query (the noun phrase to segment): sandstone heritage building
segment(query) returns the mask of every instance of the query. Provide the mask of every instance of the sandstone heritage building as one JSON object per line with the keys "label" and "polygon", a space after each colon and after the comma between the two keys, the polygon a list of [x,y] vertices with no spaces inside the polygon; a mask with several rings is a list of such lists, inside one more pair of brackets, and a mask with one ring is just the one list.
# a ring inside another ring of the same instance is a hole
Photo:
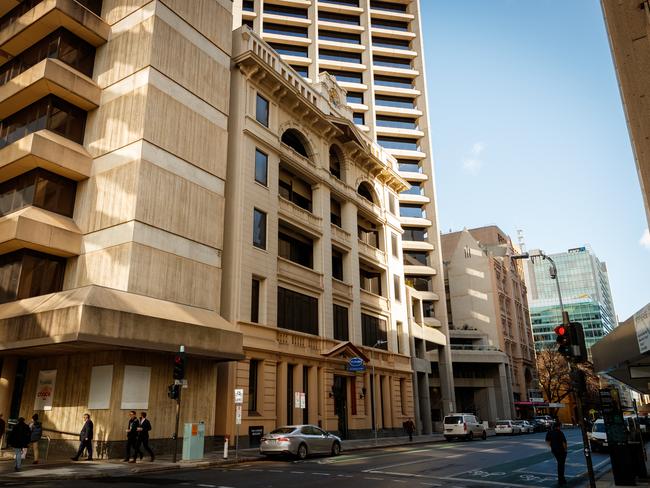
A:
{"label": "sandstone heritage building", "polygon": [[[249,426],[269,430],[281,424],[310,422],[349,437],[392,434],[411,416],[421,432],[431,432],[455,404],[427,112],[418,1],[385,1],[95,0],[0,0],[0,238],[0,410],[8,419],[39,412],[57,448],[74,443],[82,413],[90,412],[95,422],[96,442],[101,455],[115,455],[115,443],[123,441],[126,412],[146,409],[154,422],[153,441],[166,450],[173,427],[175,402],[167,397],[175,352],[182,343],[187,353],[187,388],[182,390],[181,422],[204,420],[209,447],[235,432],[234,389],[244,389],[241,433],[245,445]],[[350,358],[363,360],[361,371],[351,371]]]}

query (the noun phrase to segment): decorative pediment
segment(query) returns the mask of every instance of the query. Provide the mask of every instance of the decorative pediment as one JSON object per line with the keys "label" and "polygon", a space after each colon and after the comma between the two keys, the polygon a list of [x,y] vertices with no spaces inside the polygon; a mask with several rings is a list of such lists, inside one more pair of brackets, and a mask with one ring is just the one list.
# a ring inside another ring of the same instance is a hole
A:
{"label": "decorative pediment", "polygon": [[337,345],[333,348],[329,350],[322,353],[322,355],[326,357],[339,359],[347,361],[352,358],[357,357],[362,359],[367,364],[370,360],[366,354],[355,345],[348,341],[349,342],[343,342]]}

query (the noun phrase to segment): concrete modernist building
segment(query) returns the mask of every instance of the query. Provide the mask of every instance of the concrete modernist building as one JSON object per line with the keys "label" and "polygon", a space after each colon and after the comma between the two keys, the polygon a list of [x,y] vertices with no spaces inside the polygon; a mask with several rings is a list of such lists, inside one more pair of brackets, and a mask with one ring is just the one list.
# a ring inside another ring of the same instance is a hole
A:
{"label": "concrete modernist building", "polygon": [[[565,252],[550,255],[557,267],[557,274],[565,308],[569,314],[571,321],[582,323],[587,347],[590,352],[591,346],[613,330],[617,324],[607,272],[606,264],[600,261],[589,246],[582,246]],[[556,283],[550,276],[548,262],[538,259],[526,261],[529,282],[528,295],[536,350],[555,346],[554,328],[562,322]]]}
{"label": "concrete modernist building", "polygon": [[[172,375],[172,353],[183,343],[189,356],[181,421],[204,420],[208,439],[226,432],[227,369],[221,362],[243,358],[242,333],[218,314],[220,309],[225,189],[231,42],[231,1],[140,0],[1,0],[0,7],[0,197],[2,204],[0,222],[0,410],[8,419],[40,413],[46,429],[77,433],[83,412],[93,415],[99,457],[111,453],[112,441],[123,443],[126,414],[130,409],[148,410],[155,425],[151,436],[161,442],[173,432],[174,402],[166,397]],[[54,444],[77,443],[76,437],[50,432]]]}
{"label": "concrete modernist building", "polygon": [[[507,256],[519,253],[509,237],[495,225],[441,235],[441,239],[446,282],[452,356],[457,402],[466,410],[473,406],[484,419],[515,417],[514,402],[528,400],[528,390],[533,387],[536,374],[534,347],[526,294],[527,290],[521,265]],[[491,400],[491,407],[487,408],[486,398]]]}
{"label": "concrete modernist building", "polygon": [[[404,276],[410,295],[421,311],[415,314],[426,327],[432,327],[444,337],[448,336],[441,263],[435,196],[434,174],[428,130],[425,72],[418,0],[304,0],[294,1],[270,0],[233,0],[233,20],[235,28],[243,24],[253,29],[298,73],[308,82],[318,83],[320,74],[327,71],[346,91],[345,100],[359,131],[367,135],[397,160],[396,170],[411,186],[387,201],[388,208],[398,210],[402,229],[399,246],[402,255]],[[451,370],[451,358],[447,347],[434,346],[439,355],[440,388],[428,384],[428,368],[418,369],[424,362],[414,361],[417,377],[415,394],[422,411],[416,420],[418,427],[429,425],[429,411],[435,420],[441,420],[442,413],[454,410],[454,401]]]}
{"label": "concrete modernist building", "polygon": [[626,116],[648,220],[650,225],[650,101],[650,68],[647,63],[650,58],[650,5],[648,1],[634,0],[601,0],[602,7],[610,40],[610,44]]}

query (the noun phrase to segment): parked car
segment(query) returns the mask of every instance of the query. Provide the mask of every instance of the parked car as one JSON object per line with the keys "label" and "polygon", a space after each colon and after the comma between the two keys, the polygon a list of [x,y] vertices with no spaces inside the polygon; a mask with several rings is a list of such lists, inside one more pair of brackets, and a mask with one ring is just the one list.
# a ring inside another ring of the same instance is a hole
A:
{"label": "parked car", "polygon": [[496,422],[495,431],[496,435],[504,435],[521,434],[522,430],[520,426],[515,424],[512,420],[500,420]]}
{"label": "parked car", "polygon": [[590,432],[588,432],[588,439],[589,439],[592,451],[596,452],[599,451],[604,451],[608,449],[608,445],[606,431],[604,421],[603,419],[597,419],[593,424],[592,428]]}
{"label": "parked car", "polygon": [[533,433],[535,430],[533,425],[531,424],[526,420],[514,420],[513,423],[521,428],[521,432],[524,433]]}
{"label": "parked car", "polygon": [[546,422],[534,419],[532,419],[528,422],[533,426],[535,432],[544,432],[548,430],[548,428]]}
{"label": "parked car", "polygon": [[487,439],[487,432],[485,426],[479,422],[475,415],[464,413],[454,413],[444,417],[444,438],[449,441],[455,438],[461,438],[471,440],[476,437],[479,437],[484,440]]}
{"label": "parked car", "polygon": [[533,419],[545,425],[547,430],[551,428],[552,428],[554,421],[549,415],[540,415],[533,417]]}
{"label": "parked car", "polygon": [[286,454],[293,455],[300,459],[305,459],[308,455],[315,454],[331,454],[333,457],[341,453],[341,439],[337,436],[327,432],[314,425],[292,425],[280,427],[263,436],[260,442],[260,453],[266,455],[273,455]]}

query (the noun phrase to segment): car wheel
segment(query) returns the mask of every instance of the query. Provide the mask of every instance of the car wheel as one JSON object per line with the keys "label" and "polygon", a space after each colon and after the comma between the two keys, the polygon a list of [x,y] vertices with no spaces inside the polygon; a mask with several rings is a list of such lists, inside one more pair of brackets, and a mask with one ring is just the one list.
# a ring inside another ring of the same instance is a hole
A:
{"label": "car wheel", "polygon": [[467,434],[467,439],[468,441],[472,441],[474,437],[473,432],[470,431],[468,435]]}
{"label": "car wheel", "polygon": [[487,439],[487,433],[484,429],[481,436],[482,441]]}
{"label": "car wheel", "polygon": [[452,438],[451,436],[445,436],[445,440],[449,442],[451,442]]}
{"label": "car wheel", "polygon": [[308,453],[307,446],[303,443],[304,444],[300,444],[297,450],[297,454],[296,455],[298,459],[302,460],[306,459]]}
{"label": "car wheel", "polygon": [[334,442],[331,449],[331,455],[333,456],[337,456],[339,455],[341,451],[341,447],[339,443],[338,442]]}

